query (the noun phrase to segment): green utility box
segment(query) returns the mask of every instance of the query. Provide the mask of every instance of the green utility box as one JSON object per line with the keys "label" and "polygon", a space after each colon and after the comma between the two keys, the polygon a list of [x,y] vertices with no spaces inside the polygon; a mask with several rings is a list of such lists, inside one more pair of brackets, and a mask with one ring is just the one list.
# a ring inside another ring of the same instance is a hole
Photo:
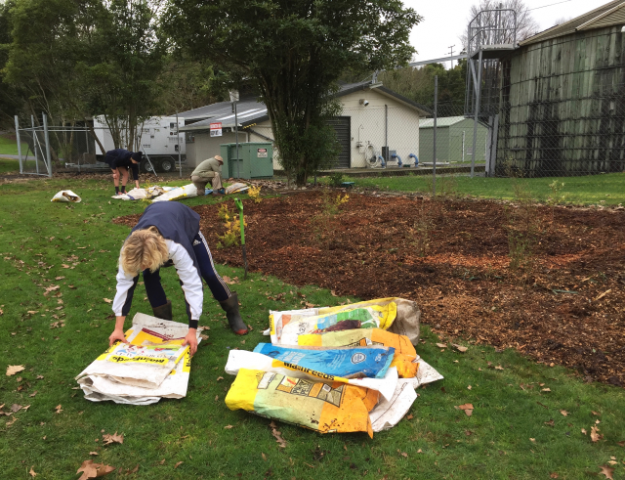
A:
{"label": "green utility box", "polygon": [[224,164],[222,168],[223,176],[230,178],[253,179],[262,179],[273,178],[273,150],[272,143],[262,143],[239,143],[239,154],[237,160],[237,151],[235,143],[221,144],[221,155],[224,160]]}

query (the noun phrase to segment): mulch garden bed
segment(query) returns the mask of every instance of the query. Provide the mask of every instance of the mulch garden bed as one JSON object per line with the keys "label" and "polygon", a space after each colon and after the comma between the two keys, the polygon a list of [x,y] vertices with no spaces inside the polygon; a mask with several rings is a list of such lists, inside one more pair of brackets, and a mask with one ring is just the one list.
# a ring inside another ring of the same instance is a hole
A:
{"label": "mulch garden bed", "polygon": [[[251,270],[274,275],[294,285],[313,284],[330,289],[337,295],[354,295],[364,299],[397,296],[416,300],[422,311],[422,320],[438,333],[490,344],[500,349],[513,348],[545,364],[559,364],[575,368],[589,381],[595,380],[621,386],[625,384],[625,212],[620,211],[503,204],[498,202],[463,199],[432,200],[416,197],[381,197],[353,194],[335,215],[323,215],[322,211],[336,195],[317,192],[303,192],[263,200],[258,204],[245,202],[247,255]],[[217,249],[218,237],[226,229],[217,214],[219,205],[206,205],[193,208],[202,216],[201,229],[207,238],[216,262],[242,266],[241,247]],[[116,219],[117,223],[135,225],[137,215]],[[227,199],[233,212],[232,200]]]}

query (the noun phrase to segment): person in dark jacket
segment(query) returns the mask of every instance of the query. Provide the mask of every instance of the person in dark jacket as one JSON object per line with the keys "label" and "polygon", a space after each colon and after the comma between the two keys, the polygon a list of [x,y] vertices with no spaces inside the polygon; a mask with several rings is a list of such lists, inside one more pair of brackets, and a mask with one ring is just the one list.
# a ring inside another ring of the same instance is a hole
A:
{"label": "person in dark jacket", "polygon": [[[116,195],[122,194],[126,194],[126,186],[129,175],[129,169],[132,169],[133,175],[133,179],[135,182],[135,187],[139,189],[139,167],[142,157],[142,151],[133,152],[123,149],[115,149],[106,152],[104,161],[109,165],[113,173],[114,182]],[[120,176],[122,181],[121,191],[120,193],[119,186]]]}
{"label": "person in dark jacket", "polygon": [[109,338],[110,346],[117,341],[124,341],[124,323],[130,309],[135,288],[138,282],[139,275],[142,271],[148,299],[156,317],[167,320],[173,320],[171,301],[167,299],[160,280],[160,268],[171,262],[176,268],[185,297],[186,309],[189,319],[189,332],[185,338],[185,345],[190,345],[191,354],[195,353],[197,346],[196,334],[203,305],[203,294],[202,277],[206,282],[214,297],[218,301],[225,312],[230,326],[236,335],[245,335],[248,330],[239,313],[238,295],[231,291],[215,270],[210,250],[199,226],[200,216],[190,208],[178,202],[159,202],[148,206],[122,247],[119,259],[119,268],[117,276],[117,289],[113,304],[113,311],[116,317],[115,329]]}

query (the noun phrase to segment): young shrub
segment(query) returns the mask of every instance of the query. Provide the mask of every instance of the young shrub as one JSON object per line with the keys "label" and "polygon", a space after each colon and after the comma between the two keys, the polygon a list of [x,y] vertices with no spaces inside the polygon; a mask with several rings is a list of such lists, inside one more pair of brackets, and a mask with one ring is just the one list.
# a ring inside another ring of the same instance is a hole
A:
{"label": "young shrub", "polygon": [[260,194],[262,187],[260,186],[250,186],[248,190],[248,194],[249,198],[253,200],[256,204],[261,203],[262,199],[261,200]]}

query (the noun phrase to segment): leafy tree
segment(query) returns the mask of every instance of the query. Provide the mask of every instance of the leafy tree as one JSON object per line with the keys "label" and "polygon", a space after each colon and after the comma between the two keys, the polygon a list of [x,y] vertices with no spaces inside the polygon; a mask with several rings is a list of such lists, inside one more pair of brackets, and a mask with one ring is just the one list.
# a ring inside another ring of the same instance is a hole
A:
{"label": "leafy tree", "polygon": [[246,78],[256,82],[262,100],[267,106],[280,156],[280,162],[288,176],[299,185],[305,184],[307,177],[336,158],[339,151],[335,133],[326,120],[339,113],[340,105],[331,94],[336,91],[336,82],[345,68],[379,70],[405,63],[414,51],[407,40],[411,29],[421,20],[413,9],[406,9],[400,0],[263,0],[252,1],[228,0],[170,0],[165,14],[164,23],[166,30],[179,45],[188,48],[199,57],[207,59],[230,73],[234,80]]}

